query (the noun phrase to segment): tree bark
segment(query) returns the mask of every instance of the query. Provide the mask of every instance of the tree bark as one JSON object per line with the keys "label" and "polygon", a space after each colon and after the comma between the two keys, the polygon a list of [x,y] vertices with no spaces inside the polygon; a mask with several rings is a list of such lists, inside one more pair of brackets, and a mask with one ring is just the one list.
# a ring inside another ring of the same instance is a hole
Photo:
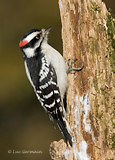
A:
{"label": "tree bark", "polygon": [[63,140],[53,142],[50,146],[50,152],[52,159],[61,160],[65,159],[70,160],[111,160],[115,159],[114,158],[115,137],[114,132],[114,117],[115,97],[115,85],[114,81],[115,77],[114,75],[115,71],[115,25],[114,27],[115,22],[111,15],[107,10],[105,4],[100,0],[59,0],[59,5],[61,17],[62,27],[63,53],[66,63],[70,58],[70,60],[77,59],[73,67],[77,67],[85,66],[81,71],[74,74],[68,74],[68,78],[69,84],[67,98],[67,119],[71,129],[73,138],[73,147],[69,149]]}

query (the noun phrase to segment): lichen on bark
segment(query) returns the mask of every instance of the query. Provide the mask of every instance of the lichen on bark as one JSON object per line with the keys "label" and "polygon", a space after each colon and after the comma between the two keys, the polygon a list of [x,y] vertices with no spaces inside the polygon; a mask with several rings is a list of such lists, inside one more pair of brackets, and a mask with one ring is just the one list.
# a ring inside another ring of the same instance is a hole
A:
{"label": "lichen on bark", "polygon": [[112,70],[112,72],[114,72],[115,74],[115,20],[110,12],[108,12],[107,15],[107,45],[108,43],[107,49],[110,62]]}

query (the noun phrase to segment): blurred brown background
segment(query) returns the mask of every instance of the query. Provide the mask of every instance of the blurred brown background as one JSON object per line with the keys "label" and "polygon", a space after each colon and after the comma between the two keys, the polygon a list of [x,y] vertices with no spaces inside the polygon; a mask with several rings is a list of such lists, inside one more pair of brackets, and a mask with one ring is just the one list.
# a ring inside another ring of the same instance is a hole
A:
{"label": "blurred brown background", "polygon": [[[5,160],[20,160],[24,159],[29,160],[50,160],[49,151],[49,147],[50,143],[54,140],[58,140],[62,137],[59,130],[54,125],[49,119],[48,115],[45,112],[40,105],[26,76],[23,61],[23,57],[21,52],[18,46],[19,42],[22,37],[24,33],[33,28],[46,28],[50,26],[52,27],[49,37],[49,43],[55,48],[62,53],[61,27],[60,17],[59,13],[58,2],[55,0],[31,0],[33,1],[23,0],[18,1],[16,0],[0,0],[0,159]],[[36,154],[8,153],[9,150],[13,151],[20,151],[24,150],[29,151],[39,151],[40,153]],[[112,9],[113,13],[115,13],[115,0],[105,0],[107,7]]]}

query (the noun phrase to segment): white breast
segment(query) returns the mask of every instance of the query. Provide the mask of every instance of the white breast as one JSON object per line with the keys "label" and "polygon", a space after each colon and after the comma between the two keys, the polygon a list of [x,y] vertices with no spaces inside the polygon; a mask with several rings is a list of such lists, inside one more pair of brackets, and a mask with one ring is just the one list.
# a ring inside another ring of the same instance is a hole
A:
{"label": "white breast", "polygon": [[49,64],[50,62],[54,68],[56,72],[57,78],[57,84],[60,90],[62,100],[64,97],[65,93],[67,89],[67,72],[66,74],[67,70],[66,65],[64,59],[61,54],[49,45],[47,43],[43,43],[42,46],[42,51],[46,56],[48,60]]}

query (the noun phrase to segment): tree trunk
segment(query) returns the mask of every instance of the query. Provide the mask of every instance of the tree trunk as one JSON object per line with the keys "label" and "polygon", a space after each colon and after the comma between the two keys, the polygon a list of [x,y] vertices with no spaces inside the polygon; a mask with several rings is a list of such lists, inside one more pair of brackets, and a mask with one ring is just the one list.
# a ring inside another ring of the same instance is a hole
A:
{"label": "tree trunk", "polygon": [[115,85],[114,81],[115,77],[114,75],[115,71],[115,29],[114,24],[115,22],[111,15],[107,10],[105,4],[100,0],[59,0],[59,4],[62,24],[63,53],[63,55],[67,63],[68,59],[70,60],[77,59],[73,67],[79,67],[84,66],[83,70],[72,74],[68,74],[69,85],[68,89],[67,100],[67,119],[69,123],[70,127],[72,131],[73,141],[73,147],[69,149],[66,145],[63,140],[53,142],[50,147],[50,152],[52,159],[63,160],[61,159],[74,160],[113,160],[114,158],[115,136],[113,132],[114,124],[114,113],[113,109],[115,106]]}

